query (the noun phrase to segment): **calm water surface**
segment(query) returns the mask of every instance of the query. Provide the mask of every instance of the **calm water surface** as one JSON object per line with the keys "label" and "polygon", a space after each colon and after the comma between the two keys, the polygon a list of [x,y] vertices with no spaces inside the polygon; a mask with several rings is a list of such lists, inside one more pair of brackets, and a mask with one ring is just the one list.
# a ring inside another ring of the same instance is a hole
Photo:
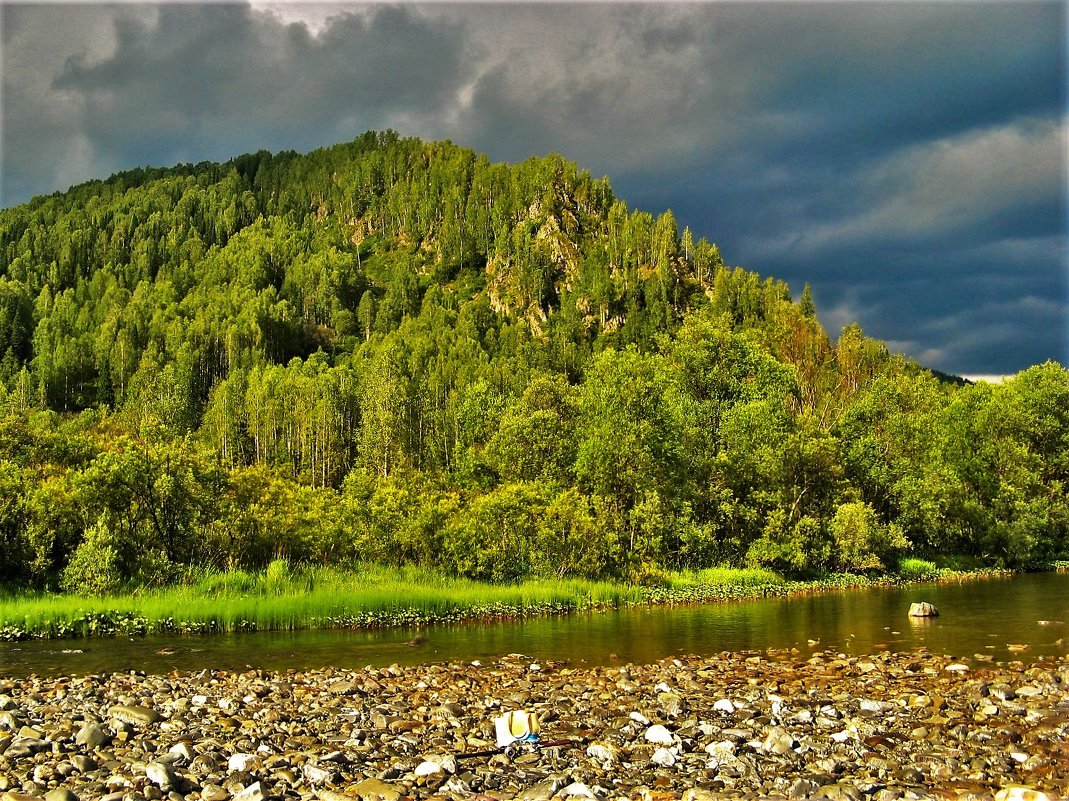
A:
{"label": "calm water surface", "polygon": [[[446,661],[491,660],[507,653],[522,653],[538,660],[568,661],[578,665],[652,661],[677,654],[709,654],[724,651],[798,647],[801,651],[830,648],[849,654],[924,649],[955,656],[992,655],[996,661],[1065,654],[1069,649],[1069,573],[1044,573],[950,584],[833,592],[793,598],[674,608],[645,608],[512,623],[435,627],[424,630],[425,644],[414,647],[407,644],[413,631],[363,632],[334,631],[18,643],[0,643],[0,675],[54,675],[130,670],[164,673],[178,669],[296,669],[332,666],[347,668]],[[928,600],[943,613],[936,619],[911,619],[906,615],[911,601]]]}

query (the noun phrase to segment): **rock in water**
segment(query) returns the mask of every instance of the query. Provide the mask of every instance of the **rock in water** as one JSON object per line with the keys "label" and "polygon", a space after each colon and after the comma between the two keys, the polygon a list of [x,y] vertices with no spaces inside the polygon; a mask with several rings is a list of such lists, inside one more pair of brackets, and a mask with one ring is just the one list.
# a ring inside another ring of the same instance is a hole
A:
{"label": "rock in water", "polygon": [[927,602],[915,602],[911,604],[909,612],[909,617],[935,617],[940,615],[939,611],[931,604]]}

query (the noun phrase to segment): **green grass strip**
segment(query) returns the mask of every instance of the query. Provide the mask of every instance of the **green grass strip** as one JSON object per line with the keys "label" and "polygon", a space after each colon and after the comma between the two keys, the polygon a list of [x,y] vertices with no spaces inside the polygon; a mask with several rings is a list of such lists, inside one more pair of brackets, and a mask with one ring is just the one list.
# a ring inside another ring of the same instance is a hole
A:
{"label": "green grass strip", "polygon": [[722,568],[669,574],[656,587],[581,580],[534,580],[512,585],[490,585],[410,567],[365,566],[358,569],[314,568],[291,569],[285,562],[275,562],[260,574],[239,571],[190,574],[182,585],[105,597],[44,594],[0,596],[0,639],[68,638],[159,633],[218,633],[242,631],[278,631],[320,628],[383,628],[469,621],[505,620],[647,604],[695,604],[924,581],[965,580],[1007,571],[955,571],[925,563],[903,564],[897,574],[878,576],[835,574],[812,581],[789,581],[769,570]]}

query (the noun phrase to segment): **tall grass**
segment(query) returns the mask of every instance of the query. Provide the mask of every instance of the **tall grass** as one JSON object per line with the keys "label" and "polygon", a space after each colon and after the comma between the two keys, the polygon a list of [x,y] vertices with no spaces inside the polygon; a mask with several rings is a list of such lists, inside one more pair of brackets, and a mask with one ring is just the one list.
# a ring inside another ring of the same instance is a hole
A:
{"label": "tall grass", "polygon": [[897,573],[905,580],[910,581],[924,580],[936,578],[939,574],[940,570],[934,562],[915,557],[906,557],[899,560]]}
{"label": "tall grass", "polygon": [[328,567],[293,567],[279,559],[261,572],[190,570],[179,585],[160,589],[141,589],[127,594],[100,598],[68,595],[0,593],[0,639],[179,632],[194,633],[351,627],[367,628],[552,615],[597,608],[614,608],[643,603],[705,603],[942,578],[951,576],[976,577],[986,571],[959,574],[920,559],[903,559],[896,574],[881,576],[830,575],[810,582],[790,581],[769,570],[721,567],[673,573],[658,573],[659,582],[643,586],[570,579],[538,579],[510,585],[486,584],[413,567],[361,566],[350,570]]}
{"label": "tall grass", "polygon": [[640,601],[641,590],[615,584],[577,580],[536,580],[513,585],[490,585],[411,568],[364,567],[351,572],[332,568],[291,569],[285,562],[275,562],[258,575],[242,571],[202,572],[178,586],[101,598],[64,595],[21,596],[0,599],[0,637],[37,636],[87,636],[97,634],[162,632],[166,631],[215,632],[250,630],[288,630],[323,627],[369,627],[562,613],[591,608],[615,607]]}

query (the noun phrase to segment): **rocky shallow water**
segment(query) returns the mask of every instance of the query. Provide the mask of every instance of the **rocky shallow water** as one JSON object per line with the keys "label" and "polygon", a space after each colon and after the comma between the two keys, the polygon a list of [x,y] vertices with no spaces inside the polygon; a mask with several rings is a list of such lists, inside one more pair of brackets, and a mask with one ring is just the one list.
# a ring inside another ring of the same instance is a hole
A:
{"label": "rocky shallow water", "polygon": [[[131,673],[53,678],[0,679],[0,801],[90,801],[252,801],[298,799],[382,801],[435,798],[521,799],[575,798],[708,801],[719,798],[936,799],[1043,799],[1069,795],[1069,656],[1024,663],[995,663],[988,655],[959,659],[922,652],[854,657],[830,652],[800,653],[796,650],[671,659],[654,664],[595,668],[535,663],[516,654],[496,662],[276,673],[206,671],[156,676]],[[541,745],[498,750],[494,741],[494,717],[515,709],[531,710],[541,717]]]}

